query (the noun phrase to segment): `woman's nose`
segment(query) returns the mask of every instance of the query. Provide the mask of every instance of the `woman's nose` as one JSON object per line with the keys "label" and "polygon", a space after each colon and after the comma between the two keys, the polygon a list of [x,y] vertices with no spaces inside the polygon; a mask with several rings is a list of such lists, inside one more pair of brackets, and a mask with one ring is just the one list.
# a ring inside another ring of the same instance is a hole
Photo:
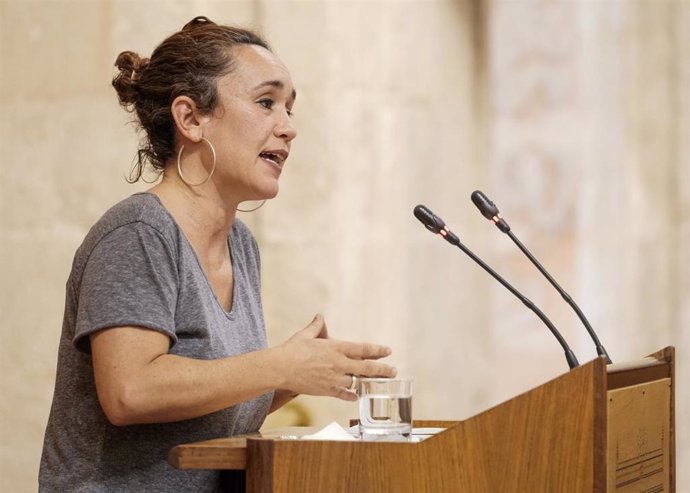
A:
{"label": "woman's nose", "polygon": [[294,123],[292,119],[289,115],[285,115],[281,120],[275,127],[275,132],[278,137],[283,138],[288,142],[294,139],[297,135],[297,131],[295,127]]}

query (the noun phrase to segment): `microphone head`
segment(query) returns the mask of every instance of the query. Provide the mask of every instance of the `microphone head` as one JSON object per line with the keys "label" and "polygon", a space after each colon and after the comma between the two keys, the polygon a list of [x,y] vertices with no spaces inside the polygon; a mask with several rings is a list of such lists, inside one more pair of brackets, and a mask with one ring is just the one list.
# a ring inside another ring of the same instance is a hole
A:
{"label": "microphone head", "polygon": [[414,215],[426,228],[434,233],[438,234],[444,229],[445,225],[444,221],[439,217],[435,215],[432,211],[425,206],[420,204],[414,208]]}
{"label": "microphone head", "polygon": [[496,205],[487,197],[481,191],[477,190],[471,194],[471,199],[472,201],[482,214],[485,217],[490,220],[491,220],[499,214],[499,211]]}

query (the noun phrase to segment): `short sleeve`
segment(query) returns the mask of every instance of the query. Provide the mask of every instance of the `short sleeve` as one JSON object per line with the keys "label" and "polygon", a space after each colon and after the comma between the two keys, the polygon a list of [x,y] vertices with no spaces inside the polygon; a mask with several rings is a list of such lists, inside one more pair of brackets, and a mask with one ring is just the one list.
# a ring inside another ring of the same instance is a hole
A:
{"label": "short sleeve", "polygon": [[178,289],[177,263],[170,247],[162,234],[152,227],[142,222],[134,222],[117,228],[103,237],[94,248],[89,256],[79,285],[76,327],[73,342],[76,347],[85,352],[90,352],[90,334],[105,328],[123,326],[136,326],[158,331],[169,336],[173,345],[177,340],[175,329],[175,308],[177,303]]}

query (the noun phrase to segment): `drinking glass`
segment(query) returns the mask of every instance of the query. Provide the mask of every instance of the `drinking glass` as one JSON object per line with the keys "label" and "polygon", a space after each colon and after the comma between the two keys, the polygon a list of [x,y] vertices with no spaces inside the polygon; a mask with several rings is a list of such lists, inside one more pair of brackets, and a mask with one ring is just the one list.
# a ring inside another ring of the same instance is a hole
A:
{"label": "drinking glass", "polygon": [[365,441],[408,441],[412,430],[412,405],[413,383],[412,379],[406,378],[361,378],[358,383],[359,405],[359,428],[361,439]]}

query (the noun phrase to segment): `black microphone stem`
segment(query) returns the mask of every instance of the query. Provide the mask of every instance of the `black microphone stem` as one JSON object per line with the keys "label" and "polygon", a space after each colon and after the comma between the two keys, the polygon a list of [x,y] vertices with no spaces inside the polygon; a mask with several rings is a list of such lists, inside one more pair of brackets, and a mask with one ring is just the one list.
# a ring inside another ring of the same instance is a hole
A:
{"label": "black microphone stem", "polygon": [[497,206],[480,191],[476,190],[471,195],[471,200],[484,216],[496,225],[500,231],[507,234],[511,239],[546,278],[576,313],[588,332],[595,345],[597,353],[600,357],[604,357],[609,365],[612,361],[598,338],[594,330],[583,313],[577,305],[572,299],[553,278],[511,231],[511,229],[507,222],[501,216]]}
{"label": "black microphone stem", "polygon": [[608,364],[611,364],[611,360],[606,350],[601,343],[592,327],[584,314],[576,303],[572,299],[568,293],[560,286],[539,262],[509,229],[506,233],[511,239],[533,264],[546,278],[556,290],[560,293],[562,297],[572,308],[580,319],[595,344],[597,355],[605,357]]}
{"label": "black microphone stem", "polygon": [[526,306],[538,316],[550,330],[564,350],[566,359],[570,369],[578,367],[579,363],[575,355],[561,335],[560,333],[542,311],[530,300],[523,295],[505,280],[482,260],[460,242],[455,235],[447,235],[442,233],[445,239],[462,250],[488,273],[519,299]]}

